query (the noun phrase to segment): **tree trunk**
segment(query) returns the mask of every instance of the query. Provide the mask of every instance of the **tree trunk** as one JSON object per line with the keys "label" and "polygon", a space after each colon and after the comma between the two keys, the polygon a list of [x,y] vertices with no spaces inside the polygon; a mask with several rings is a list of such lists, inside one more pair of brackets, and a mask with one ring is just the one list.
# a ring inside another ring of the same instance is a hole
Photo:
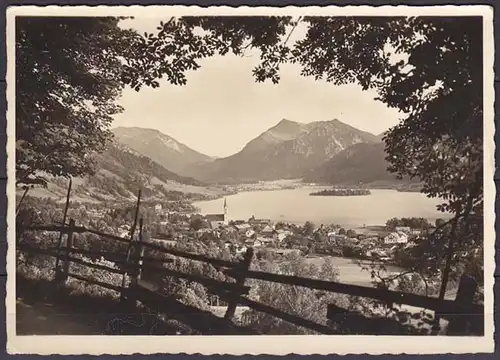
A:
{"label": "tree trunk", "polygon": [[449,279],[449,275],[451,268],[451,264],[454,251],[454,245],[456,241],[456,233],[458,222],[458,216],[453,220],[451,229],[446,261],[445,266],[443,272],[443,276],[439,296],[439,300],[443,300],[445,295],[447,286]]}

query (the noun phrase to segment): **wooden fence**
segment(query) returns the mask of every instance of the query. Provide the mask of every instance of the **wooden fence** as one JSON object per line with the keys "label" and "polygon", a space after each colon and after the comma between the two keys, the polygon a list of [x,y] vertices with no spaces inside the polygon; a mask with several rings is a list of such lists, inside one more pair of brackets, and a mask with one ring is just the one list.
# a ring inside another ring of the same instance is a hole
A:
{"label": "wooden fence", "polygon": [[[141,278],[143,271],[147,269],[164,275],[199,283],[205,286],[209,292],[227,302],[228,306],[223,321],[231,323],[238,305],[244,305],[256,311],[265,313],[302,327],[324,334],[333,334],[340,333],[333,327],[316,323],[246,297],[251,288],[245,284],[247,278],[295,286],[300,286],[325,292],[330,292],[374,299],[387,304],[404,304],[433,311],[437,316],[449,320],[448,334],[453,335],[469,333],[473,328],[478,333],[482,333],[484,307],[473,303],[473,297],[478,285],[469,277],[464,275],[461,280],[458,292],[455,300],[441,300],[437,298],[376,288],[367,287],[293,276],[249,270],[253,255],[253,250],[249,248],[240,262],[234,262],[181,251],[173,248],[169,248],[148,241],[142,231],[142,220],[139,225],[138,237],[123,238],[76,225],[72,218],[67,226],[42,226],[18,227],[18,233],[29,231],[46,231],[59,232],[61,240],[57,247],[46,249],[34,247],[21,241],[17,243],[17,250],[54,256],[56,260],[55,273],[55,282],[62,285],[70,277],[119,292],[124,303],[134,306],[138,301],[167,313],[172,311],[172,301],[161,294],[154,286]],[[155,250],[160,253],[211,264],[218,270],[235,280],[232,282],[226,282],[166,268],[161,264],[171,262],[171,258],[163,259],[145,256],[145,249]],[[74,234],[91,233],[106,239],[127,244],[127,252],[121,256],[104,252],[95,252],[74,248]],[[123,275],[122,287],[87,278],[70,271],[70,262],[85,266]],[[334,323],[341,319],[349,321],[348,312],[333,305],[329,305],[327,318]],[[117,264],[117,268],[85,261],[74,256],[76,253],[85,256],[103,256]],[[168,304],[162,310],[162,303]],[[232,333],[240,333],[234,328]],[[126,286],[126,277],[130,280]]]}

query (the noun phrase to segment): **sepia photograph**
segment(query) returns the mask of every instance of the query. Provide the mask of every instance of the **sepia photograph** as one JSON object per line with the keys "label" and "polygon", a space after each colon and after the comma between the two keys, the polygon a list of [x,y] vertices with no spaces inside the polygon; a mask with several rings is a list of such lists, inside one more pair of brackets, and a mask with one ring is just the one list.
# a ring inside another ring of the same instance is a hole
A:
{"label": "sepia photograph", "polygon": [[207,354],[485,353],[493,351],[494,212],[493,11],[487,6],[271,7],[98,6],[15,6],[7,10],[8,255],[7,316],[8,349],[9,353],[62,354],[202,353]]}

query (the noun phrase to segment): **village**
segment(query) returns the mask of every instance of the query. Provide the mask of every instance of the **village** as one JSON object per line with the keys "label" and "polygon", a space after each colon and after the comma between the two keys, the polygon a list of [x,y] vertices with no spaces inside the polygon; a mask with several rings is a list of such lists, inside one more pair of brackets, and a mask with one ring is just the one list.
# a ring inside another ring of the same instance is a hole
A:
{"label": "village", "polygon": [[[394,251],[408,249],[414,246],[436,227],[430,225],[423,228],[414,228],[407,226],[393,226],[363,227],[355,229],[345,229],[338,225],[333,224],[316,226],[309,222],[302,225],[270,221],[272,220],[253,217],[245,220],[229,220],[227,203],[224,198],[223,211],[218,214],[208,214],[202,215],[197,213],[179,212],[166,209],[159,203],[153,207],[158,221],[149,224],[147,231],[150,241],[160,243],[164,246],[174,246],[182,242],[193,241],[208,242],[235,255],[244,254],[249,247],[258,252],[268,252],[277,256],[289,254],[295,254],[303,256],[326,255],[363,259],[374,259],[384,262],[392,263]],[[117,235],[123,237],[129,236],[130,225],[126,224],[119,227]]]}
{"label": "village", "polygon": [[[388,219],[387,223],[376,226],[359,226],[355,228],[345,228],[337,224],[314,224],[310,222],[299,224],[260,218],[253,216],[248,219],[233,220],[229,218],[229,208],[226,199],[221,199],[221,213],[202,215],[186,203],[172,202],[146,202],[141,205],[141,214],[145,227],[144,232],[149,240],[170,248],[187,243],[204,243],[228,252],[232,255],[243,255],[249,247],[254,249],[257,254],[267,253],[276,258],[290,254],[301,256],[337,256],[347,258],[379,260],[380,262],[395,263],[395,252],[409,250],[435,230],[435,226],[424,219],[416,218],[406,219]],[[129,204],[107,209],[99,205],[83,204],[75,204],[70,212],[72,217],[77,219],[77,224],[125,238],[129,238],[132,225],[134,206]],[[35,218],[37,223],[53,223],[62,217],[62,210],[55,202],[47,200],[37,202]]]}

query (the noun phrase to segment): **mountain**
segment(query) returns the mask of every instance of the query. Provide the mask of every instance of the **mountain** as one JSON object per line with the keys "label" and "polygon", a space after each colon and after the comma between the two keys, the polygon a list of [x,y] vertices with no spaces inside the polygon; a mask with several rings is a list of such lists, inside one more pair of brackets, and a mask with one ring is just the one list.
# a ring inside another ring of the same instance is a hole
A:
{"label": "mountain", "polygon": [[173,172],[181,175],[185,175],[185,168],[197,164],[202,164],[214,160],[210,157],[200,153],[179,142],[173,138],[164,134],[157,130],[135,127],[117,127],[112,130],[116,141],[150,158],[167,169]]}
{"label": "mountain", "polygon": [[379,142],[379,140],[375,135],[359,130],[337,120],[315,122],[304,124],[284,119],[248,143],[241,151],[234,155],[197,166],[192,167],[185,173],[203,181],[227,183],[299,178],[307,171],[319,165],[354,144]]}
{"label": "mountain", "polygon": [[336,185],[363,185],[372,184],[378,187],[398,187],[402,188],[410,186],[416,186],[416,183],[408,180],[398,180],[395,175],[387,171],[389,164],[385,159],[386,155],[384,150],[385,144],[382,142],[374,143],[359,143],[351,146],[312,170],[305,174],[304,181],[316,183],[326,183]]}
{"label": "mountain", "polygon": [[[115,142],[110,144],[105,152],[92,155],[98,170],[93,176],[73,179],[72,199],[76,201],[103,201],[132,200],[136,198],[138,190],[141,189],[143,199],[179,200],[184,199],[201,200],[221,196],[223,190],[208,186],[197,180],[187,177],[181,176],[166,169],[149,158],[119,143]],[[51,178],[47,188],[38,188],[30,191],[30,196],[47,197],[64,199],[67,190],[68,180],[59,178]]]}
{"label": "mountain", "polygon": [[298,135],[308,130],[306,124],[299,123],[285,119],[282,119],[278,124],[264,132],[256,138],[250,141],[242,150],[242,152],[251,152],[265,150],[265,148],[274,145],[287,141],[295,139]]}

